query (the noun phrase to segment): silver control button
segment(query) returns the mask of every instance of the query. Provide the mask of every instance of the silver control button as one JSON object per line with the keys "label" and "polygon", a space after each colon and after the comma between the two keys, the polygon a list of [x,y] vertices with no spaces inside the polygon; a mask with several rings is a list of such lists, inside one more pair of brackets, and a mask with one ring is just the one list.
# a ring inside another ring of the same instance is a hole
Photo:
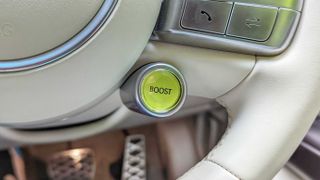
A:
{"label": "silver control button", "polygon": [[156,63],[151,63],[141,67],[132,74],[125,82],[120,89],[120,95],[123,102],[129,109],[139,113],[153,117],[160,118],[170,117],[181,109],[186,99],[187,93],[187,86],[184,78],[182,74],[174,67],[168,64],[158,62]]}
{"label": "silver control button", "polygon": [[181,23],[181,25],[183,28],[201,31],[213,33],[223,34],[225,33],[228,21],[231,11],[233,3],[229,2],[206,1],[202,1],[188,0]]}
{"label": "silver control button", "polygon": [[262,42],[268,40],[272,32],[276,19],[278,11],[278,8],[273,7],[259,6],[249,5],[245,4],[235,3],[230,22],[229,23],[227,31],[227,35],[232,36],[258,41]]}

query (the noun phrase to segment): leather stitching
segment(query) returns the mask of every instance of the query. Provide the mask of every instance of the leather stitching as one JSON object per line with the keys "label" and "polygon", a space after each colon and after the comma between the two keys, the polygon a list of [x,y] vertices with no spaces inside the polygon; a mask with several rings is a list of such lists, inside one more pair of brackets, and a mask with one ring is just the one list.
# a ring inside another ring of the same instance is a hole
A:
{"label": "leather stitching", "polygon": [[196,165],[191,168],[185,173],[180,177],[176,180],[181,180],[188,176],[191,172],[199,166],[199,163],[196,164]]}
{"label": "leather stitching", "polygon": [[226,168],[220,164],[212,160],[208,159],[203,159],[206,161],[214,164],[217,165],[222,168],[228,172],[232,175],[236,177],[237,179],[241,180],[242,178],[228,169],[229,168]]}
{"label": "leather stitching", "polygon": [[231,123],[232,119],[231,110],[227,107],[223,101],[223,100],[220,99],[219,101],[217,98],[217,102],[225,108],[227,112],[228,116],[228,123],[227,128],[225,132],[218,143],[217,144],[211,151],[207,156],[208,159],[213,159],[214,153],[214,151],[220,147],[221,146],[222,146],[226,136],[227,136],[231,128]]}
{"label": "leather stitching", "polygon": [[230,169],[226,168],[220,164],[213,160],[213,158],[215,150],[222,146],[226,136],[227,136],[231,128],[232,122],[231,124],[233,117],[232,119],[232,115],[231,111],[222,99],[217,99],[216,101],[222,106],[226,109],[228,116],[228,123],[227,128],[224,134],[221,139],[218,143],[207,156],[207,157],[204,158],[204,160],[215,164],[226,170],[228,172],[240,180],[243,179],[240,176],[235,173],[233,173]]}
{"label": "leather stitching", "polygon": [[[218,143],[217,144],[212,150],[205,158],[206,159],[203,159],[216,164],[230,173],[239,179],[241,179],[240,176],[234,173],[230,170],[224,167],[220,164],[214,161],[213,158],[214,155],[216,150],[222,146],[224,141],[225,141],[225,137],[229,134],[232,124],[233,119],[233,114],[231,110],[224,101],[225,100],[217,98],[216,100],[219,104],[225,108],[228,116],[228,121],[227,128],[225,132]],[[233,89],[237,87],[250,76],[253,72],[256,66],[258,59],[257,61],[257,56],[255,56],[255,65],[245,78],[235,87]],[[231,89],[229,92],[232,91]]]}
{"label": "leather stitching", "polygon": [[[242,179],[240,176],[234,173],[229,169],[224,167],[220,164],[214,161],[213,158],[215,151],[216,150],[220,147],[222,146],[226,136],[229,134],[232,125],[233,115],[231,109],[229,109],[225,102],[221,99],[217,98],[216,100],[219,104],[225,108],[228,116],[228,120],[227,127],[225,132],[218,143],[217,144],[209,153],[203,160],[203,161],[207,161],[211,163],[213,163],[217,165],[225,170],[240,180]],[[257,62],[257,58],[255,55],[255,64],[251,71],[248,74],[235,88],[240,84],[246,79],[248,78],[255,68]],[[199,165],[196,165],[190,169],[190,171],[197,167]],[[187,173],[182,176],[183,178]]]}

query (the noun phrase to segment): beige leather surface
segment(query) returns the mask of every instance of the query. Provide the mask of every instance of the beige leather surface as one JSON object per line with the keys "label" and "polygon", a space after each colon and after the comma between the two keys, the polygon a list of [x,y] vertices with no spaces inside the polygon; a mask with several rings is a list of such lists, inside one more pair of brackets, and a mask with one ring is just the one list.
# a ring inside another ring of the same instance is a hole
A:
{"label": "beige leather surface", "polygon": [[[219,100],[228,109],[230,117],[230,127],[219,144],[207,157],[181,179],[217,179],[221,178],[262,179],[271,179],[287,160],[299,143],[311,124],[313,119],[319,111],[320,103],[320,60],[319,56],[320,42],[318,37],[320,30],[320,19],[318,9],[320,2],[316,0],[308,0],[306,4],[301,25],[294,43],[286,53],[272,58],[258,57],[258,62],[254,70],[245,81]],[[151,33],[159,9],[160,1],[136,0],[124,0],[115,8],[117,9],[99,36],[77,53],[63,61],[33,72],[4,75],[0,77],[1,123],[25,123],[34,121],[45,120],[49,121],[53,117],[61,117],[82,111],[106,96],[110,95],[121,81],[122,77],[128,70],[139,55],[148,39],[145,34]],[[128,119],[130,114],[126,108],[122,107],[119,111],[104,121],[100,121],[84,126],[75,127],[68,129],[68,135],[64,129],[44,133],[44,136],[39,136],[32,142],[37,143],[47,142],[50,137],[52,141],[59,141],[68,137],[69,140],[86,136],[105,131],[107,127],[111,127],[118,123],[120,119]],[[24,135],[32,134],[32,132],[23,131],[18,134],[4,128],[0,130],[4,138],[31,142]],[[137,23],[142,26],[131,26],[128,32],[128,25]],[[131,54],[119,53],[130,49]],[[207,84],[211,78],[206,78]],[[16,109],[20,110],[18,115]]]}
{"label": "beige leather surface", "polygon": [[0,107],[1,111],[0,118],[0,124],[22,125],[31,124],[46,123],[68,118],[76,115],[88,109],[97,104],[114,92],[119,86],[125,75],[136,61],[146,45],[154,27],[160,8],[161,0],[119,0],[113,12],[104,26],[93,39],[76,52],[58,62],[30,71],[16,73],[0,74]]}
{"label": "beige leather surface", "polygon": [[[162,61],[174,65],[182,71],[187,81],[189,96],[196,96],[204,97],[205,102],[197,102],[193,97],[188,97],[190,104],[185,106],[192,107],[193,113],[209,109],[210,105],[204,108],[202,107],[203,103],[208,103],[209,100],[215,98],[224,94],[233,88],[243,80],[252,70],[255,64],[255,58],[251,55],[242,55],[228,52],[224,52],[169,44],[164,43],[150,42],[145,49],[135,66],[139,67],[142,64],[150,62]],[[115,128],[123,128],[132,126],[136,126],[140,124],[161,121],[161,119],[153,119],[149,117],[136,114],[128,110],[121,102],[119,94],[115,93],[113,98],[108,97],[99,105],[81,114],[62,119],[54,122],[61,124],[65,122],[75,121],[82,122],[98,116],[103,117],[103,114],[119,108],[114,114],[103,119],[87,125],[79,126],[57,130],[29,131],[17,131],[2,127],[0,127],[0,137],[10,142],[20,144],[37,143],[44,143],[65,141],[88,136]],[[187,116],[186,111],[180,111],[181,115]],[[21,117],[21,114],[13,114],[17,117]],[[74,92],[73,95],[74,96],[81,92]],[[83,86],[83,88],[91,88],[89,87]]]}
{"label": "beige leather surface", "polygon": [[225,169],[213,162],[205,160],[198,163],[196,166],[189,170],[188,174],[183,175],[179,180],[214,180],[237,180],[239,179],[232,174],[226,171]]}
{"label": "beige leather surface", "polygon": [[[319,111],[320,105],[320,40],[319,36],[320,30],[320,20],[319,11],[320,1],[316,0],[306,0],[301,23],[295,39],[291,47],[284,53],[276,57],[258,57],[258,61],[254,70],[246,80],[231,92],[218,100],[228,109],[230,119],[230,125],[225,135],[220,142],[213,150],[204,161],[208,161],[215,162],[225,168],[225,173],[230,172],[241,179],[256,180],[271,179],[285,163],[297,147]],[[193,170],[185,175],[185,179],[197,179],[197,174],[202,174],[203,179],[215,179],[221,172],[213,168],[204,168],[196,172]]]}
{"label": "beige leather surface", "polygon": [[[21,146],[27,144],[43,144],[68,141],[82,138],[104,132],[109,130],[126,129],[136,126],[140,126],[146,124],[154,123],[158,121],[162,121],[165,119],[153,118],[140,114],[134,112],[129,110],[126,106],[122,105],[113,113],[97,121],[94,121],[90,123],[75,126],[71,126],[63,128],[53,129],[44,129],[36,131],[27,131],[7,128],[5,127],[0,127],[0,149],[10,146]],[[184,109],[181,110],[175,115],[171,118],[174,119],[184,117],[208,110],[209,110],[213,107],[208,103],[208,99],[204,100],[193,97],[194,98],[190,98],[190,102],[186,102]],[[119,95],[119,91],[117,91],[115,96]],[[57,121],[62,123],[64,120],[60,121]]]}
{"label": "beige leather surface", "polygon": [[35,55],[42,53],[62,44],[63,43],[68,40],[84,28],[97,12],[104,0],[0,0],[0,60],[5,60],[29,57]]}

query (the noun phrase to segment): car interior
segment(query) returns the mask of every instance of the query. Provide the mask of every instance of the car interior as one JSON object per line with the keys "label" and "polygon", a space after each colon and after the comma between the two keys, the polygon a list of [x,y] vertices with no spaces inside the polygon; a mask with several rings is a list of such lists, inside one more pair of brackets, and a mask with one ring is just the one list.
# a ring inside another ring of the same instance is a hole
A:
{"label": "car interior", "polygon": [[319,9],[320,1],[316,0],[53,0],[0,0],[0,180],[219,180],[320,180],[320,18]]}

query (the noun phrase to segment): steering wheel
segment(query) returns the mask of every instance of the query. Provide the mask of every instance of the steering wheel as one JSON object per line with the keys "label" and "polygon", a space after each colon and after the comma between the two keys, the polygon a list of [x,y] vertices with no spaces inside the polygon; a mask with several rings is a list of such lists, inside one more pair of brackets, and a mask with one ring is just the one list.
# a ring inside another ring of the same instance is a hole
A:
{"label": "steering wheel", "polygon": [[317,15],[317,11],[313,7],[319,5],[319,1],[311,0],[305,2],[301,22],[291,47],[283,54],[273,57],[264,57],[256,56],[257,62],[254,69],[246,79],[237,87],[222,97],[218,97],[218,101],[228,110],[230,120],[230,124],[224,136],[215,148],[199,163],[180,179],[272,179],[282,166],[286,163],[306,134],[314,119],[319,111],[320,65],[319,58],[317,50],[320,46],[319,39],[317,35],[320,31],[320,19]]}
{"label": "steering wheel", "polygon": [[[296,34],[289,48],[279,55],[268,56],[248,54],[249,55],[198,48],[194,48],[149,40],[159,15],[162,0],[98,0],[94,1],[84,0],[71,1],[58,0],[53,2],[33,0],[35,1],[4,1],[5,6],[1,6],[0,19],[8,17],[0,27],[0,38],[4,39],[0,44],[0,68],[1,72],[0,77],[0,124],[5,127],[16,128],[37,127],[59,121],[66,121],[72,116],[77,115],[100,103],[116,91],[124,81],[132,68],[143,52],[143,59],[153,61],[162,60],[173,64],[185,74],[190,95],[214,98],[227,109],[229,116],[229,125],[224,135],[216,147],[200,162],[179,179],[271,179],[287,161],[299,144],[311,125],[320,108],[320,59],[319,55],[320,43],[319,35],[320,31],[319,0],[308,0],[304,2],[304,8]],[[62,130],[52,134],[45,132],[34,132],[37,136],[29,137],[29,142],[41,142],[41,138],[55,134],[67,140],[81,137],[103,131],[102,122],[94,122],[97,124],[86,127],[75,127],[69,131]],[[205,71],[219,71],[218,67],[236,69],[251,69],[237,78],[229,71],[218,81]],[[29,131],[18,134],[13,130],[1,128],[0,135],[9,139],[15,137],[26,144]],[[181,56],[183,49],[197,51],[197,55],[207,56],[201,61],[186,59],[192,57],[192,52]],[[27,17],[22,19],[12,15],[11,6],[16,13]],[[109,125],[115,122],[119,114],[109,117]],[[221,65],[206,66],[211,60]],[[222,90],[220,87],[224,83],[233,84]],[[47,16],[38,16],[46,11]],[[194,77],[202,77],[201,82]],[[228,68],[222,64],[227,62]],[[123,107],[119,112],[126,111]],[[204,67],[208,69],[197,69]]]}

